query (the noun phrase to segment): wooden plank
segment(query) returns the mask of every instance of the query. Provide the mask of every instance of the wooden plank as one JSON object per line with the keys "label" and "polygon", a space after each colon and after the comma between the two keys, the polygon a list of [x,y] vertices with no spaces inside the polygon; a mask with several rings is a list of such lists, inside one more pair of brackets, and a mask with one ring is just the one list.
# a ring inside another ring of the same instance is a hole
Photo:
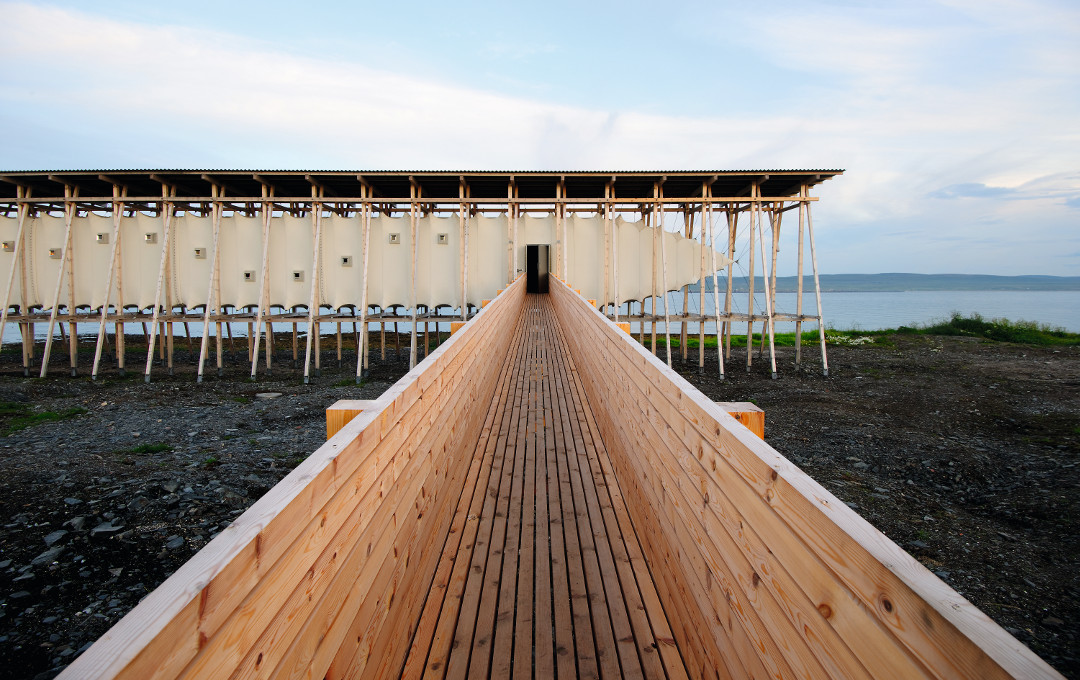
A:
{"label": "wooden plank", "polygon": [[739,422],[750,430],[760,438],[764,440],[764,430],[765,426],[764,411],[759,407],[751,402],[715,402],[725,411],[731,415]]}
{"label": "wooden plank", "polygon": [[[587,409],[571,377],[576,372],[569,354],[560,351],[561,361],[555,362],[556,371],[562,372],[563,385],[575,408],[577,421],[572,424],[579,433],[574,442],[582,445],[574,452],[568,452],[574,477],[575,495],[583,501],[584,511],[579,520],[579,534],[581,538],[590,586],[590,599],[594,621],[594,630],[601,631],[597,636],[598,658],[604,673],[612,672],[626,678],[643,677],[624,596],[621,591],[606,524],[604,523],[595,479],[592,474],[592,464],[598,453],[587,424]],[[556,331],[555,344],[557,350],[562,350],[562,337]],[[546,303],[544,311],[547,315],[554,315]],[[552,318],[550,323],[553,327],[556,321]]]}
{"label": "wooden plank", "polygon": [[[747,480],[758,499],[746,511],[777,513],[804,546],[815,546],[815,560],[824,560],[848,596],[857,596],[852,608],[857,617],[836,616],[836,607],[845,605],[843,601],[826,601],[830,627],[846,626],[845,635],[857,635],[887,627],[891,636],[912,641],[902,645],[924,669],[932,669],[935,674],[950,673],[972,677],[988,672],[1000,673],[999,661],[1043,677],[1049,668],[994,625],[868,525],[856,515],[760,441],[723,426],[719,407],[706,401],[681,378],[650,360],[645,351],[613,342],[633,364],[653,366],[669,380],[658,382],[652,374],[647,386],[671,406],[665,416],[675,422],[674,411],[685,413],[687,426],[699,433],[704,444],[717,437],[715,448],[702,450],[698,442],[690,441],[691,450],[701,451],[700,468],[708,478],[721,474],[708,467],[731,461],[726,477]],[[871,667],[879,670],[886,665],[881,654],[889,650],[851,644],[852,648]],[[997,643],[974,651],[975,641],[958,633],[957,624],[973,629],[980,640],[994,639]],[[806,570],[798,559],[786,559],[777,552],[779,560],[793,569],[792,576],[802,579]],[[962,606],[937,608],[932,603],[953,601]],[[741,485],[727,483],[722,488],[739,489]],[[934,596],[919,595],[916,588]],[[620,334],[610,333],[604,337],[617,338]],[[769,546],[772,551],[783,545]]]}
{"label": "wooden plank", "polygon": [[[359,416],[346,427],[357,435],[344,446],[330,441],[311,456],[153,593],[71,666],[67,677],[105,676],[146,677],[174,677],[208,638],[213,636],[268,569],[274,566],[298,536],[302,535],[315,509],[322,508],[373,453],[378,444],[398,437],[394,429],[407,430],[428,410],[421,407],[420,373],[413,371],[379,398],[379,407]],[[462,355],[479,357],[472,348],[483,345],[482,325],[445,343],[433,356],[431,366],[437,373]],[[493,319],[507,311],[501,301],[482,313]],[[506,304],[515,304],[511,295]]]}
{"label": "wooden plank", "polygon": [[327,441],[331,438],[346,424],[365,410],[369,409],[375,404],[375,400],[359,400],[343,399],[336,402],[326,409]]}
{"label": "wooden plank", "polygon": [[[401,677],[408,679],[422,676],[443,677],[465,585],[480,523],[479,519],[485,502],[487,486],[493,473],[497,475],[498,468],[494,465],[495,445],[504,410],[507,403],[506,395],[512,384],[511,378],[517,360],[508,360],[503,367],[498,390],[488,411],[484,427],[479,436],[473,458],[473,466],[479,468],[478,478],[469,499],[464,492],[455,521],[459,529],[455,543],[453,531],[443,552],[444,560],[440,565],[451,564],[451,571],[442,598],[428,598]],[[518,346],[522,327],[519,322],[511,346]]]}

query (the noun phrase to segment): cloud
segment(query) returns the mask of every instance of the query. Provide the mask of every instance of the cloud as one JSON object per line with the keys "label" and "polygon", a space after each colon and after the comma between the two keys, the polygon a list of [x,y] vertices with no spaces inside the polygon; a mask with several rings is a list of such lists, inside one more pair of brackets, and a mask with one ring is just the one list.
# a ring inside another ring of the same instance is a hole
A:
{"label": "cloud", "polygon": [[[990,265],[1035,270],[1040,260],[1018,258],[1012,245],[1015,234],[1032,231],[1028,241],[1050,247],[1072,233],[1080,192],[1076,67],[1038,68],[1047,61],[1080,65],[1075,13],[1049,3],[1047,15],[1007,0],[983,3],[950,0],[947,20],[919,21],[921,15],[943,11],[932,1],[913,10],[875,5],[774,13],[766,23],[755,12],[732,17],[724,40],[735,40],[739,58],[772,63],[798,83],[788,91],[775,93],[768,82],[747,84],[692,116],[680,105],[699,88],[718,89],[708,70],[670,69],[663,88],[642,88],[641,106],[567,105],[556,88],[533,88],[541,94],[516,95],[498,91],[499,77],[488,79],[486,88],[456,84],[411,61],[394,70],[357,59],[337,59],[289,51],[271,41],[210,29],[123,21],[37,4],[0,2],[6,30],[0,45],[0,120],[25,134],[7,146],[0,163],[11,169],[55,167],[258,167],[324,169],[464,169],[847,168],[847,174],[816,189],[814,216],[830,271],[919,268],[933,257],[911,244],[935,242],[934,236],[995,238],[1002,253],[993,263],[984,252],[963,261],[955,252],[943,260],[971,270]],[[511,60],[548,47],[512,49],[509,40],[485,45]],[[1000,43],[1008,59],[994,56]]]}
{"label": "cloud", "polygon": [[930,198],[945,199],[970,198],[998,198],[1016,196],[1017,189],[1006,187],[994,187],[979,183],[963,183],[948,186],[928,194]]}

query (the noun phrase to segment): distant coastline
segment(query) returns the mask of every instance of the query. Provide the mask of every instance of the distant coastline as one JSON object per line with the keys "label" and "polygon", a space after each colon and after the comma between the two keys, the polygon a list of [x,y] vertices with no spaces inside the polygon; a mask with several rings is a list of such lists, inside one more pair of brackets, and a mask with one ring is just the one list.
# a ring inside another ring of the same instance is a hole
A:
{"label": "distant coastline", "polygon": [[[1034,275],[1014,276],[951,274],[882,273],[878,274],[825,274],[819,276],[822,292],[894,292],[917,291],[1080,291],[1080,276],[1052,276]],[[797,276],[777,277],[777,292],[795,292],[797,288]],[[744,278],[734,280],[734,291],[746,293],[748,281]],[[804,291],[813,291],[814,282],[812,276],[804,276]],[[755,282],[755,291],[763,291],[764,285],[762,277],[758,275]],[[726,279],[718,277],[719,288],[724,289]],[[711,279],[706,278],[705,290],[712,290]]]}

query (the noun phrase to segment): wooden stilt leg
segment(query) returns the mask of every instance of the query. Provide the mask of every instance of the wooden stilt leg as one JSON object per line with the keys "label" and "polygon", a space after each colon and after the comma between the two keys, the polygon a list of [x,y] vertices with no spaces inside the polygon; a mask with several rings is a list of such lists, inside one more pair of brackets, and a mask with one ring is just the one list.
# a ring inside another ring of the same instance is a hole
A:
{"label": "wooden stilt leg", "polygon": [[[78,360],[77,357],[77,335],[78,331],[76,322],[72,319],[69,323],[69,332],[68,336],[70,372],[73,377],[77,375]],[[72,318],[75,312],[69,308]]]}
{"label": "wooden stilt leg", "polygon": [[[749,236],[750,240],[749,253],[750,262],[749,267],[748,324],[746,346],[747,344],[746,367],[747,373],[751,369],[753,349],[754,301],[755,273],[754,269],[755,261],[754,247],[755,231],[758,209],[757,201],[751,201],[750,206],[750,223]],[[752,198],[756,199],[758,194],[758,188],[756,184],[752,188]]]}
{"label": "wooden stilt leg", "polygon": [[811,209],[808,203],[806,207],[807,227],[807,231],[810,244],[812,266],[814,278],[816,302],[817,306],[819,337],[822,360],[823,375],[828,376],[828,369],[824,325],[824,321],[822,309],[821,292],[818,271],[812,221]]}

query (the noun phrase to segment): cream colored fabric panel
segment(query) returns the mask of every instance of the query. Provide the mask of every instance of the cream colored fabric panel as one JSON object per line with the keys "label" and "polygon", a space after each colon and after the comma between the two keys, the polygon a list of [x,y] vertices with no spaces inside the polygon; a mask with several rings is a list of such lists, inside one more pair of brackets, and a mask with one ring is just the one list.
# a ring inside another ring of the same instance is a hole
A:
{"label": "cream colored fabric panel", "polygon": [[456,213],[449,217],[428,216],[421,219],[419,228],[420,234],[418,257],[419,261],[418,284],[418,303],[429,305],[433,309],[440,305],[448,305],[453,308],[459,308],[461,295],[460,238],[459,221]]}
{"label": "cream colored fabric panel", "polygon": [[[638,264],[641,278],[640,285],[640,301],[652,295],[653,291],[652,285],[653,263],[653,230],[641,222],[642,227],[638,235]],[[655,262],[659,263],[659,248],[657,247]],[[659,272],[657,272],[657,292],[659,289]]]}
{"label": "cream colored fabric panel", "polygon": [[[121,277],[124,306],[137,305],[140,310],[153,305],[161,254],[164,243],[163,238],[163,222],[161,217],[137,213],[131,217],[125,217],[121,220],[120,231],[119,273]],[[151,241],[147,241],[146,234],[152,234]],[[107,277],[107,269],[102,272],[102,277]]]}
{"label": "cream colored fabric panel", "polygon": [[321,273],[320,294],[323,303],[336,309],[360,304],[363,275],[363,250],[362,217],[358,213],[346,218],[332,213],[330,217],[324,216],[322,222]]}
{"label": "cream colored fabric panel", "polygon": [[313,258],[313,224],[311,214],[300,217],[288,215],[272,218],[270,230],[270,252],[268,277],[270,282],[270,304],[288,309],[298,306],[307,307],[310,302],[312,276],[311,269]]}
{"label": "cream colored fabric panel", "polygon": [[507,231],[508,220],[506,214],[500,214],[493,217],[478,215],[470,218],[469,257],[469,276],[468,303],[479,306],[483,299],[493,299],[499,289],[505,288],[507,284],[506,275],[508,266]]}
{"label": "cream colored fabric panel", "polygon": [[[415,288],[415,304],[420,305],[431,305],[432,283],[432,240],[436,238],[433,231],[435,227],[432,223],[430,217],[425,217],[418,214],[416,219],[417,229],[417,242]],[[411,220],[408,225],[411,227]]]}
{"label": "cream colored fabric panel", "polygon": [[219,245],[220,300],[222,305],[240,308],[259,303],[260,289],[258,284],[262,253],[262,218],[258,216],[252,217],[236,215],[222,218]]}
{"label": "cream colored fabric panel", "polygon": [[[15,263],[15,253],[0,250],[0,275],[2,279],[0,283],[0,294],[6,293],[12,267]],[[0,240],[14,244],[18,233],[18,218],[0,218]],[[22,290],[20,272],[16,270],[8,300],[10,305],[22,305],[21,294]],[[27,224],[31,221],[27,219]]]}
{"label": "cream colored fabric panel", "polygon": [[[56,285],[57,274],[63,261],[62,257],[65,240],[66,223],[65,218],[43,215],[28,222],[29,226],[27,248],[28,305],[41,305],[43,309],[51,309]],[[69,296],[63,294],[59,304],[66,305]],[[52,259],[49,250],[55,250],[60,257]],[[16,279],[20,278],[17,272]]]}
{"label": "cream colored fabric panel", "polygon": [[[401,217],[373,216],[371,222],[371,251],[370,264],[371,270],[369,302],[378,305],[384,309],[394,305],[411,306],[410,290],[411,286],[411,217],[407,214]],[[390,240],[396,234],[396,243]]]}
{"label": "cream colored fabric panel", "polygon": [[568,238],[568,282],[572,288],[578,289],[585,298],[600,301],[603,291],[603,269],[605,249],[604,244],[604,221],[602,217],[573,215],[567,216]]}
{"label": "cream colored fabric panel", "polygon": [[175,301],[190,308],[199,307],[206,304],[209,287],[213,241],[213,218],[186,214],[174,218],[173,227],[172,264],[175,283],[174,289],[177,294]]}
{"label": "cream colored fabric panel", "polygon": [[640,300],[643,296],[643,283],[645,279],[641,270],[639,246],[641,232],[645,227],[640,221],[628,222],[617,216],[615,223],[618,236],[618,258],[619,299],[623,302],[630,300]]}

